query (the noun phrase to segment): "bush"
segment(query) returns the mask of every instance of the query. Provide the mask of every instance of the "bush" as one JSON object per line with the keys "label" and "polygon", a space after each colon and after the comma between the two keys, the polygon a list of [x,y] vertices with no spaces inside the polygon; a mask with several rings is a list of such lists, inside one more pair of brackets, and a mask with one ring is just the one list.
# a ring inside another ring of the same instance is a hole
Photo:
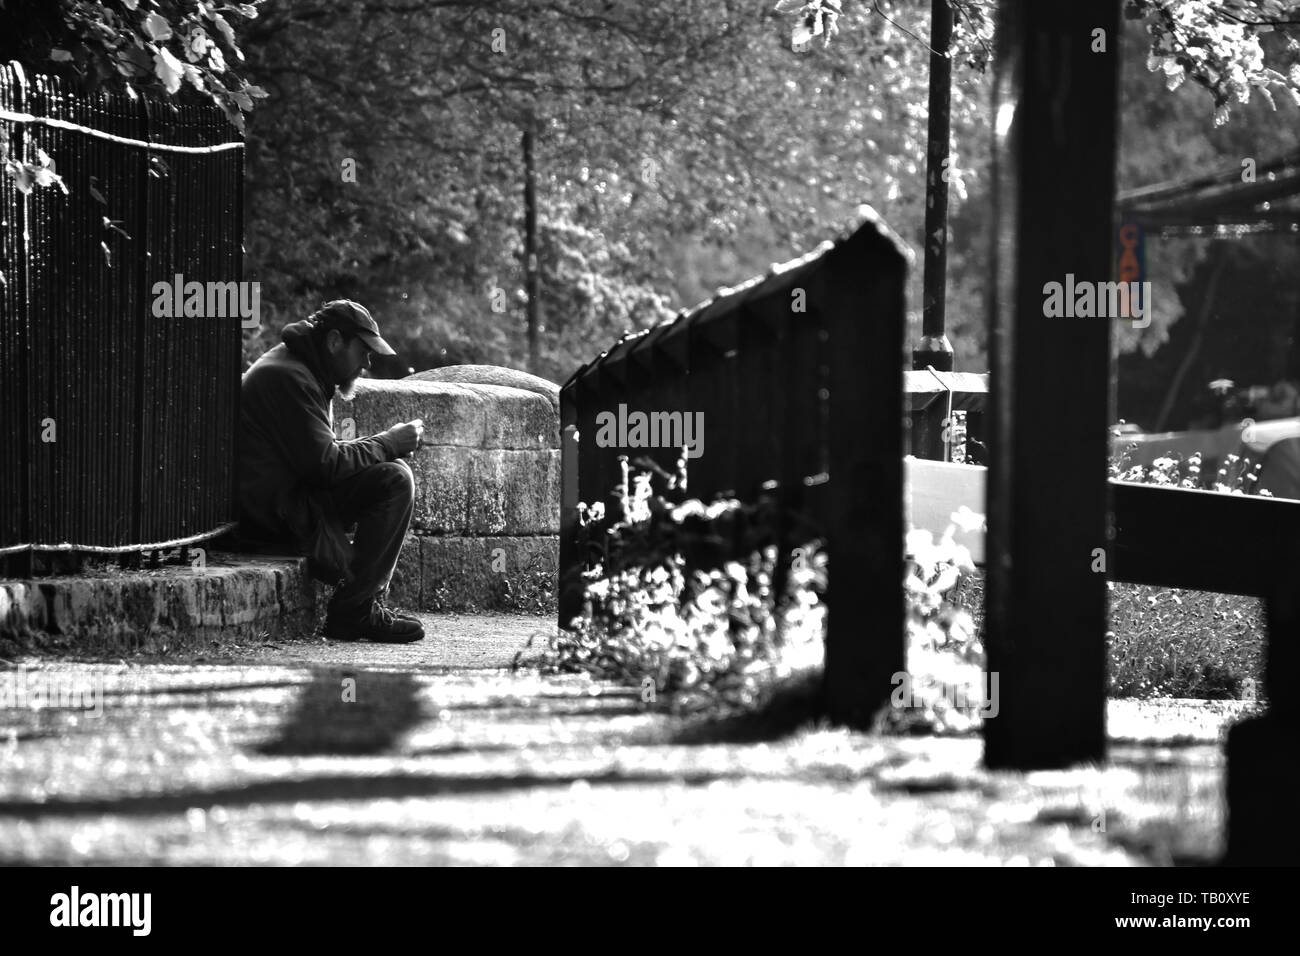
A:
{"label": "bush", "polygon": [[[579,546],[590,568],[583,575],[583,611],[568,628],[550,635],[544,648],[528,660],[548,672],[582,672],[641,688],[643,701],[664,704],[676,712],[754,708],[772,699],[772,692],[820,672],[824,663],[826,557],[819,539],[807,537],[801,516],[782,511],[775,497],[766,495],[751,505],[728,499],[707,503],[685,495],[684,461],[672,477],[648,462],[634,471],[623,458],[624,476],[609,506],[579,504]],[[970,615],[949,603],[944,596],[973,566],[965,549],[955,545],[950,532],[935,543],[924,531],[909,539],[913,556],[906,581],[912,699],[880,716],[880,729],[962,731],[975,727],[980,693],[970,689],[981,677],[983,652]],[[955,706],[945,688],[960,687],[966,704]]]}
{"label": "bush", "polygon": [[[776,681],[822,666],[826,564],[819,540],[804,540],[792,549],[780,529],[798,525],[783,516],[774,498],[765,497],[753,505],[725,499],[708,504],[685,495],[684,468],[671,477],[650,462],[634,473],[623,458],[624,476],[607,512],[603,504],[579,505],[579,544],[591,568],[583,574],[584,609],[568,629],[553,634],[534,660],[546,672],[581,672],[639,687],[646,702],[663,702],[678,712],[754,705]],[[666,486],[657,494],[651,485],[658,478]]]}

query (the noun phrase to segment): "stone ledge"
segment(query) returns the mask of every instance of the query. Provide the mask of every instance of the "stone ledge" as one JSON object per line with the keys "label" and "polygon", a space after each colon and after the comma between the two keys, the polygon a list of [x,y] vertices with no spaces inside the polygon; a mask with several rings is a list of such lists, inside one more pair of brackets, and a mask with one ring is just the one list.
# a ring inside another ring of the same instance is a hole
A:
{"label": "stone ledge", "polygon": [[28,649],[84,653],[157,652],[167,648],[195,649],[222,642],[310,635],[322,618],[326,593],[307,576],[304,559],[292,556],[257,556],[209,552],[205,568],[172,567],[142,571],[110,571],[84,575],[0,581],[0,642]]}
{"label": "stone ledge", "polygon": [[406,380],[412,380],[482,385],[494,385],[534,392],[546,398],[558,414],[560,389],[559,385],[541,377],[517,370],[489,365],[451,365],[407,375]]}
{"label": "stone ledge", "polygon": [[334,404],[335,428],[341,430],[345,419],[352,420],[356,438],[378,433],[399,422],[423,419],[425,444],[498,449],[554,449],[559,447],[558,412],[546,396],[532,391],[498,385],[430,381],[410,378],[397,380],[359,379],[354,401]]}

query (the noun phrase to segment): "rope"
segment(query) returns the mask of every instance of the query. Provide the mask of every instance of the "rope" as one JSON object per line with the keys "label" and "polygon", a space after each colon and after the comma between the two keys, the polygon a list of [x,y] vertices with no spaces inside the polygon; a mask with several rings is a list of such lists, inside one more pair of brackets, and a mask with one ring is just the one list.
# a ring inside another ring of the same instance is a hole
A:
{"label": "rope", "polygon": [[0,120],[18,123],[43,125],[55,128],[81,133],[123,145],[139,147],[154,151],[193,154],[208,154],[237,149],[245,149],[245,143],[237,141],[202,147],[191,147],[156,143],[124,137],[54,118],[42,117],[0,109]]}
{"label": "rope", "polygon": [[238,527],[238,522],[232,522],[218,527],[214,530],[183,538],[162,542],[107,547],[65,543],[54,545],[25,544],[0,548],[0,556],[25,551],[56,552],[83,552],[107,554],[117,554],[141,551],[166,550],[198,542],[219,536]]}

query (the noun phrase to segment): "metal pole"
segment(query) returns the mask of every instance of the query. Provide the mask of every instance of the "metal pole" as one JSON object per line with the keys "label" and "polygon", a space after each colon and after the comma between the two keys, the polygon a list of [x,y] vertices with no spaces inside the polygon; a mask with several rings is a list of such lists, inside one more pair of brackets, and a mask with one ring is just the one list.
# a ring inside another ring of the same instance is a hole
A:
{"label": "metal pole", "polygon": [[948,221],[948,186],[950,147],[951,58],[948,53],[952,34],[953,14],[947,0],[932,0],[931,43],[929,92],[923,287],[923,324],[922,337],[913,352],[913,368],[918,371],[931,367],[940,372],[953,371],[953,347],[945,333],[946,283],[946,245]]}

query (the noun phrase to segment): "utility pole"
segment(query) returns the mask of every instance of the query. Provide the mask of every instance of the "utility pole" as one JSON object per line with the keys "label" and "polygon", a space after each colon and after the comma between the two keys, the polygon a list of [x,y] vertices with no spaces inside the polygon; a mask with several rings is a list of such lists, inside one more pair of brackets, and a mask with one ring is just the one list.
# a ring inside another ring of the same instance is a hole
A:
{"label": "utility pole", "polygon": [[[946,285],[946,254],[950,144],[951,60],[948,56],[953,24],[953,13],[947,0],[932,0],[929,83],[928,130],[924,232],[923,283],[923,333],[912,352],[913,369],[919,371],[952,372],[954,367],[953,348],[945,333]],[[911,453],[922,458],[946,461],[949,456],[949,438],[953,425],[952,394],[949,390],[946,400],[938,395],[926,406],[911,413]]]}
{"label": "utility pole", "polygon": [[953,13],[947,0],[932,0],[930,54],[923,290],[923,324],[922,337],[913,352],[913,369],[920,370],[931,367],[940,372],[953,371],[953,347],[945,333],[946,279],[946,248],[948,217],[948,183],[951,136],[950,130],[951,60],[949,53],[953,23]]}

